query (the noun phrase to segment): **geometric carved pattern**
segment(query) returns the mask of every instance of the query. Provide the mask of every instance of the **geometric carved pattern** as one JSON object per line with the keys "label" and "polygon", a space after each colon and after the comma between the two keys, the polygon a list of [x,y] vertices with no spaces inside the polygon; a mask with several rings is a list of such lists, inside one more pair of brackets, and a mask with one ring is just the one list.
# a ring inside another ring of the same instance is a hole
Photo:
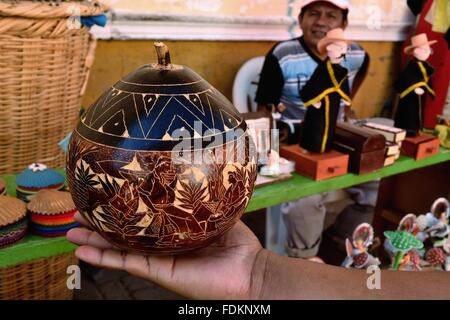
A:
{"label": "geometric carved pattern", "polygon": [[[162,94],[130,93],[113,87],[102,96],[88,111],[82,118],[82,123],[90,129],[113,136],[131,139],[156,140],[172,140],[173,130],[184,128],[189,132],[191,137],[203,136],[206,130],[214,130],[219,133],[223,133],[240,126],[243,120],[232,105],[223,105],[225,100],[221,94],[210,86],[202,91],[194,93],[166,95]],[[201,125],[195,128],[191,125],[198,121]],[[213,107],[221,104],[220,108]]]}

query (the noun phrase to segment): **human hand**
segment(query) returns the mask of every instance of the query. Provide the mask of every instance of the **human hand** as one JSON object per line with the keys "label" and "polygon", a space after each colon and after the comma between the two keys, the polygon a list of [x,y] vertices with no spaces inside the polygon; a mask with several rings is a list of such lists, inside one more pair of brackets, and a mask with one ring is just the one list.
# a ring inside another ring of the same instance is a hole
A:
{"label": "human hand", "polygon": [[414,90],[417,95],[422,95],[426,92],[421,88],[419,87]]}
{"label": "human hand", "polygon": [[317,102],[311,105],[314,105],[312,106],[318,109],[321,107],[321,102],[319,102],[321,101]]}
{"label": "human hand", "polygon": [[[75,254],[79,259],[95,266],[116,269],[124,270],[132,274],[158,284],[185,297],[195,299],[252,299],[258,297],[259,283],[253,279],[258,255],[264,250],[255,235],[247,228],[243,222],[239,222],[216,242],[205,248],[188,254],[173,256],[147,256],[134,253],[128,253],[114,247],[97,233],[87,228],[73,228],[67,234],[68,240],[81,246],[76,250]],[[78,213],[75,217],[79,223],[89,228],[89,223]]]}

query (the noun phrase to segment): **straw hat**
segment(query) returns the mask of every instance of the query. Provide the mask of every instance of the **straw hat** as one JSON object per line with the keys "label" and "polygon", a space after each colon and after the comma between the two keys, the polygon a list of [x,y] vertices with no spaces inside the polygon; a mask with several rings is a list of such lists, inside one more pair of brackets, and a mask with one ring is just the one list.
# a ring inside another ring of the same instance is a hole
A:
{"label": "straw hat", "polygon": [[318,43],[318,50],[320,54],[324,54],[326,51],[326,47],[331,43],[338,41],[342,41],[348,44],[349,44],[353,41],[350,40],[345,38],[344,30],[340,28],[335,28],[337,29],[330,30],[325,37],[321,39]]}
{"label": "straw hat", "polygon": [[425,33],[421,33],[411,38],[411,45],[405,48],[404,50],[405,54],[412,54],[412,52],[415,48],[426,45],[432,45],[438,42],[436,41],[438,40],[433,40],[429,41],[426,34]]}

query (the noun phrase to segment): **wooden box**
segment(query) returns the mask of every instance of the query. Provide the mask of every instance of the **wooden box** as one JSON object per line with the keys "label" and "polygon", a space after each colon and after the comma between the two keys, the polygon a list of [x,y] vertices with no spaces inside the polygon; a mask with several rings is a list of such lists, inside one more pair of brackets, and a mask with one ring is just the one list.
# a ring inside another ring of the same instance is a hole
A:
{"label": "wooden box", "polygon": [[349,156],[334,150],[323,154],[315,153],[311,153],[301,148],[296,144],[294,145],[284,146],[280,148],[280,155],[283,157],[296,163],[296,172],[302,175],[313,179],[317,181],[339,176],[347,174]]}
{"label": "wooden box", "polygon": [[383,135],[362,127],[340,122],[337,126],[335,133],[333,144],[333,148],[349,155],[349,172],[360,174],[370,173],[384,167],[386,147],[386,139]]}
{"label": "wooden box", "polygon": [[420,160],[424,158],[432,156],[438,153],[440,145],[439,139],[431,135],[421,133],[416,137],[407,137],[403,142],[401,148],[401,153],[404,155],[415,158],[416,160]]}

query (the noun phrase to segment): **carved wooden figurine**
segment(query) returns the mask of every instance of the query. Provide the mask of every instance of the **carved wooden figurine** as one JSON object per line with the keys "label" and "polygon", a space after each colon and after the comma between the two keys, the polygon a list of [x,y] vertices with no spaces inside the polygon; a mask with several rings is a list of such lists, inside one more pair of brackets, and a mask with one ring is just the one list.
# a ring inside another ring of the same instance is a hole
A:
{"label": "carved wooden figurine", "polygon": [[347,106],[351,104],[348,76],[348,70],[340,65],[347,51],[349,42],[344,36],[344,31],[340,28],[329,31],[327,34],[318,44],[318,49],[320,53],[328,52],[328,57],[324,62],[320,63],[311,77],[300,93],[302,99],[307,110],[304,121],[300,142],[302,148],[311,152],[322,153],[328,151],[334,136],[335,129],[341,103],[342,99]]}
{"label": "carved wooden figurine", "polygon": [[427,61],[432,52],[431,45],[438,41],[429,41],[426,34],[420,34],[411,38],[412,44],[405,48],[405,53],[413,55],[413,59],[410,61],[405,69],[400,75],[394,86],[399,96],[399,100],[395,116],[395,126],[407,130],[407,137],[416,137],[423,127],[424,106],[426,94],[430,94],[434,97],[435,93],[430,84],[430,79],[434,72],[434,69]]}

